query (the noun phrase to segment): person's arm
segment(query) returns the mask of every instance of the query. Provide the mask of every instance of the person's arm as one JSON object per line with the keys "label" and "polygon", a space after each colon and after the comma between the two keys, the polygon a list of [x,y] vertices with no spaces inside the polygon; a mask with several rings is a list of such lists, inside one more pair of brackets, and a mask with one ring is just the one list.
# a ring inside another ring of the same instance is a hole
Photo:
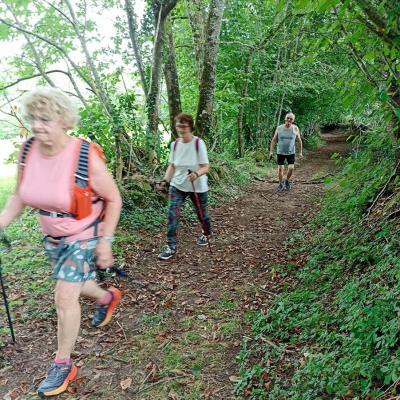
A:
{"label": "person's arm", "polygon": [[194,181],[195,180],[201,176],[207,174],[209,171],[209,164],[199,164],[200,168],[196,171],[191,172],[188,176],[190,181]]}
{"label": "person's arm", "polygon": [[0,230],[4,229],[14,220],[19,216],[20,216],[25,206],[20,197],[17,188],[14,193],[8,200],[5,207],[0,215]]}
{"label": "person's arm", "polygon": [[169,164],[165,173],[163,181],[164,180],[166,182],[170,182],[175,172],[175,167],[173,163]]}
{"label": "person's arm", "polygon": [[96,248],[97,264],[101,269],[111,267],[113,260],[111,245],[112,240],[116,227],[118,223],[122,206],[122,202],[119,190],[111,174],[107,169],[105,164],[95,152],[91,160],[91,186],[94,192],[105,201],[105,210],[103,234],[99,240]]}
{"label": "person's arm", "polygon": [[[14,192],[10,197],[7,202],[3,210],[0,215],[0,230],[4,229],[14,220],[20,216],[25,206],[19,194],[20,171],[18,167],[17,181],[16,186]],[[17,158],[20,159],[20,154]]]}
{"label": "person's arm", "polygon": [[192,182],[199,178],[200,176],[205,175],[209,172],[209,160],[206,146],[203,140],[199,139],[195,140],[199,140],[197,152],[197,155],[199,163],[199,167],[196,171],[192,171],[188,176],[189,180]]}
{"label": "person's arm", "polygon": [[271,141],[270,148],[270,152],[269,154],[270,158],[272,157],[274,149],[275,148],[278,136],[278,128],[276,128],[274,135]]}
{"label": "person's arm", "polygon": [[301,137],[299,128],[296,125],[295,133],[296,131],[296,139],[298,143],[299,147],[299,159],[301,160],[303,156],[303,146]]}

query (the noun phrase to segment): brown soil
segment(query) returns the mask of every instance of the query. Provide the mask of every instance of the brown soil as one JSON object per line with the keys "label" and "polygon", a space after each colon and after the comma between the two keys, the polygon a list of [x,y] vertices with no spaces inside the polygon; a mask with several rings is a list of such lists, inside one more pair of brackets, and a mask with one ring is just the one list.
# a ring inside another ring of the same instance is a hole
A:
{"label": "brown soil", "polygon": [[[290,192],[276,193],[275,175],[270,176],[249,186],[245,194],[210,211],[213,225],[212,254],[204,247],[196,247],[195,240],[199,232],[198,224],[181,225],[179,233],[179,252],[173,260],[168,262],[158,262],[157,254],[164,240],[164,231],[153,234],[144,233],[139,244],[131,244],[126,250],[124,270],[148,286],[144,289],[121,279],[112,282],[123,290],[124,297],[120,308],[111,324],[103,330],[93,330],[89,324],[89,317],[83,317],[82,330],[73,357],[79,367],[79,378],[60,399],[234,399],[233,389],[238,371],[235,357],[240,349],[240,340],[249,330],[245,312],[266,308],[279,291],[280,286],[291,282],[281,280],[276,265],[288,263],[285,241],[290,233],[308,223],[317,210],[324,190],[320,178],[335,172],[335,163],[330,158],[333,152],[344,153],[349,147],[340,133],[323,135],[328,145],[308,153],[306,161],[301,161],[295,171],[293,188]],[[0,399],[35,399],[35,389],[43,377],[56,345],[56,320],[54,314],[50,319],[15,324],[19,345],[3,348],[4,368],[0,370]],[[41,301],[41,307],[51,306],[51,294],[46,294]],[[91,313],[91,303],[85,302],[82,307],[84,316]]]}

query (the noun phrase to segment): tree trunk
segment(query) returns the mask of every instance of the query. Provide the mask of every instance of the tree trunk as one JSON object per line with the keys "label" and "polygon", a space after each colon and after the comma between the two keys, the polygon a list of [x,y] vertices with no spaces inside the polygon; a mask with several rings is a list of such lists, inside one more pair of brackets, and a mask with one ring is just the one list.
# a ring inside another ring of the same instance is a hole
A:
{"label": "tree trunk", "polygon": [[211,131],[213,108],[214,95],[216,80],[216,72],[217,56],[219,45],[219,38],[224,7],[224,0],[210,0],[210,7],[207,24],[206,31],[203,67],[199,92],[199,99],[196,118],[196,129],[198,134],[205,137],[209,136]]}
{"label": "tree trunk", "polygon": [[186,0],[186,8],[189,21],[192,32],[194,52],[195,56],[197,71],[197,75],[199,82],[201,79],[203,67],[205,41],[205,29],[207,20],[207,16],[201,3],[201,0]]}
{"label": "tree trunk", "polygon": [[136,32],[137,28],[136,21],[136,17],[133,10],[133,6],[131,0],[125,0],[125,9],[127,16],[129,30],[129,34],[131,42],[132,48],[133,48],[137,67],[140,75],[143,91],[146,98],[148,95],[148,90],[146,78],[144,70],[142,58],[139,46],[137,39],[137,34]]}
{"label": "tree trunk", "polygon": [[252,60],[253,51],[250,50],[245,61],[244,76],[243,84],[241,92],[239,107],[239,111],[237,119],[237,132],[238,154],[241,159],[244,155],[244,145],[243,124],[244,110],[247,96],[250,77],[251,64]]}
{"label": "tree trunk", "polygon": [[173,140],[177,137],[177,132],[175,127],[174,118],[177,115],[182,111],[181,106],[181,101],[178,74],[176,63],[176,56],[171,22],[167,19],[165,26],[165,31],[167,42],[165,47],[166,53],[166,60],[164,68],[165,81],[167,89],[169,110],[170,122],[170,126]]}
{"label": "tree trunk", "polygon": [[153,4],[153,12],[156,26],[153,54],[151,77],[149,92],[147,99],[148,135],[148,156],[150,163],[154,163],[156,159],[156,149],[159,142],[158,128],[159,114],[159,102],[160,86],[162,67],[163,40],[165,20],[171,10],[175,7],[177,0],[167,0],[164,2],[161,0],[155,0]]}

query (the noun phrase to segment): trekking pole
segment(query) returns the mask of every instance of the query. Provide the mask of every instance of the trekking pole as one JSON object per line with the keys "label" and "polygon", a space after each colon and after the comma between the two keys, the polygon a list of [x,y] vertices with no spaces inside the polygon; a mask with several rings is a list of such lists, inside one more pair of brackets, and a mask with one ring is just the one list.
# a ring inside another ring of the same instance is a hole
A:
{"label": "trekking pole", "polygon": [[[2,274],[2,261],[0,256],[0,281],[2,293],[8,320],[9,327],[12,338],[14,345],[16,341],[12,322],[9,306]],[[0,241],[5,244],[7,248],[11,248],[11,244],[2,231],[0,231]]]}
{"label": "trekking pole", "polygon": [[[207,239],[208,247],[211,254],[212,252],[209,237],[207,231],[208,233],[207,225],[206,227],[203,211],[201,207],[198,195],[195,189],[194,181],[191,181],[193,191],[195,200],[195,205],[198,211],[203,229],[204,235],[205,235]],[[188,170],[188,174],[192,173],[192,172],[189,168]]]}

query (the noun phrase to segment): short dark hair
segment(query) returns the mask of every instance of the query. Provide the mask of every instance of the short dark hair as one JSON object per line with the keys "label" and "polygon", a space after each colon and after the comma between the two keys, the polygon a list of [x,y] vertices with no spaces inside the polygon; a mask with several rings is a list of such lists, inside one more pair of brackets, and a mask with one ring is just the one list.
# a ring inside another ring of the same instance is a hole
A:
{"label": "short dark hair", "polygon": [[176,123],[181,123],[188,124],[193,132],[194,130],[194,122],[193,118],[190,114],[184,113],[180,113],[174,117],[174,121],[176,125]]}

